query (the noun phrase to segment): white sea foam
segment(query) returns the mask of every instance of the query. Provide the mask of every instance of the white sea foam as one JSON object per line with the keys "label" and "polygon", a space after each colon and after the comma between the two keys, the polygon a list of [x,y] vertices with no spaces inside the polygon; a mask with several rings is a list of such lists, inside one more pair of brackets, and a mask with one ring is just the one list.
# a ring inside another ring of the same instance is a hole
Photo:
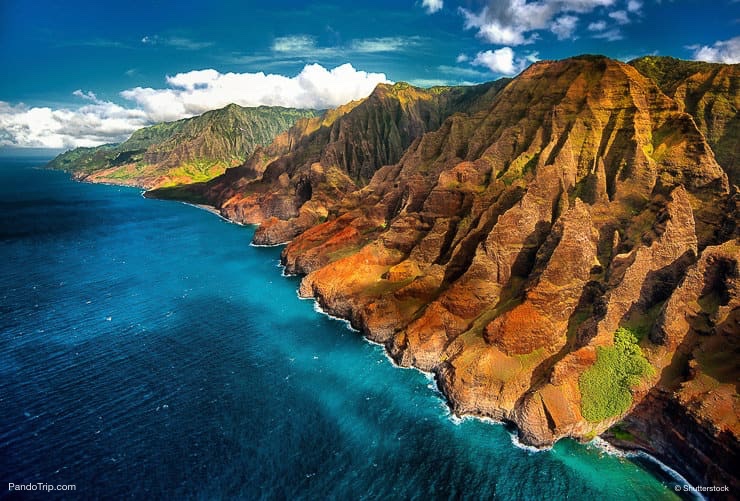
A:
{"label": "white sea foam", "polygon": [[315,312],[323,314],[333,320],[343,323],[348,330],[355,332],[361,332],[354,328],[349,320],[333,315],[324,310],[320,305],[318,301],[314,298],[305,298],[308,299],[314,299],[313,308]]}
{"label": "white sea foam", "polygon": [[189,206],[208,212],[215,215],[224,221],[239,226],[244,226],[243,224],[236,221],[230,219],[224,216],[213,206],[205,204],[199,204],[182,201],[183,204]]}
{"label": "white sea foam", "polygon": [[[596,437],[588,443],[608,454],[626,458],[637,457],[644,459],[656,465],[673,480],[677,484],[681,486],[694,486],[689,481],[678,472],[651,455],[643,451],[626,451],[619,449],[600,437]],[[701,500],[707,499],[694,489],[689,491],[694,499]]]}
{"label": "white sea foam", "polygon": [[552,449],[552,446],[542,447],[538,447],[527,445],[521,442],[517,431],[509,431],[511,442],[515,447],[525,450],[531,453],[536,453],[548,451]]}
{"label": "white sea foam", "polygon": [[[277,267],[281,268],[281,276],[284,277],[295,277],[299,275],[295,273],[290,273],[286,272],[286,266],[282,264],[282,263],[278,261]],[[305,298],[300,298],[303,299]]]}
{"label": "white sea foam", "polygon": [[365,336],[363,336],[363,340],[367,343],[380,348],[383,355],[390,363],[394,368],[402,369],[406,370],[413,369],[426,375],[431,374],[417,368],[413,367],[409,367],[400,365],[392,358],[385,345],[376,341],[372,340]]}

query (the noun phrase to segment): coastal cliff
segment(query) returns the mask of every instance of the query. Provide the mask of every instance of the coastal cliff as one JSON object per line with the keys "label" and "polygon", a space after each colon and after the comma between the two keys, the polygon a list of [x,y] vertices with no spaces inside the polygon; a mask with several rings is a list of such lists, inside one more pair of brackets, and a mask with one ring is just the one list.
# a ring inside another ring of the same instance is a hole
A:
{"label": "coastal cliff", "polygon": [[286,244],[281,257],[287,273],[301,274],[300,296],[314,297],[327,312],[347,319],[368,338],[383,345],[398,364],[433,372],[454,413],[489,417],[516,424],[522,443],[545,447],[566,436],[585,441],[602,434],[618,446],[648,451],[699,484],[740,487],[734,468],[739,457],[740,254],[737,203],[737,112],[740,65],[680,65],[680,71],[668,72],[671,63],[656,57],[625,64],[595,55],[535,63],[516,78],[468,88],[417,89],[406,84],[380,85],[370,97],[298,122],[243,163],[211,181],[179,191],[155,190],[150,196],[186,196],[213,204],[226,218],[256,225],[255,244]]}

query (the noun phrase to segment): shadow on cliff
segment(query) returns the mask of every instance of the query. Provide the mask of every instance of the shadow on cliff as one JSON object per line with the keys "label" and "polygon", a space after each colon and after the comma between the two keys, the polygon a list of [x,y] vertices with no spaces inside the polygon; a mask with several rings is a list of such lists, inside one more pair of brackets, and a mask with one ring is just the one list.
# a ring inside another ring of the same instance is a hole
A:
{"label": "shadow on cliff", "polygon": [[156,188],[145,192],[143,197],[152,199],[169,200],[185,202],[197,204],[209,204],[212,202],[207,199],[206,192],[209,185],[205,182],[198,182],[200,183],[184,184],[167,187]]}

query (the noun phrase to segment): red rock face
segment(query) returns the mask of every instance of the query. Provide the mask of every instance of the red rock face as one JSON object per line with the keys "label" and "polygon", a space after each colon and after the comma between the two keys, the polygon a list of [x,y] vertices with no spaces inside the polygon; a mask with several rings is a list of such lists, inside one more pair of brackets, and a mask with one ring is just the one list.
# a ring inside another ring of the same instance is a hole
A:
{"label": "red rock face", "polygon": [[[690,449],[703,453],[684,470],[695,479],[717,451],[738,460],[737,357],[738,327],[738,257],[736,196],[703,133],[682,105],[631,66],[600,57],[581,57],[563,61],[537,63],[511,82],[468,100],[436,127],[416,121],[418,93],[396,96],[407,138],[402,155],[381,156],[377,133],[396,137],[389,124],[365,137],[355,125],[389,104],[388,88],[333,121],[321,154],[316,159],[307,153],[317,136],[297,148],[279,142],[267,168],[250,168],[255,180],[232,180],[219,188],[222,211],[238,220],[263,223],[255,238],[260,243],[291,241],[282,254],[288,272],[305,273],[300,295],[316,298],[326,310],[347,318],[369,338],[382,343],[400,364],[434,371],[454,411],[514,421],[524,442],[543,446],[565,436],[586,440],[622,420],[637,433],[665,421],[652,408],[680,409],[682,421],[705,431],[692,434]],[[600,347],[612,345],[614,332],[624,325],[648,331],[640,346],[656,373],[632,388],[633,405],[627,413],[592,423],[582,416],[579,377],[595,363]],[[635,442],[674,463],[678,460],[667,449],[688,450],[686,434],[678,433]],[[711,479],[736,482],[728,462],[712,466]]]}

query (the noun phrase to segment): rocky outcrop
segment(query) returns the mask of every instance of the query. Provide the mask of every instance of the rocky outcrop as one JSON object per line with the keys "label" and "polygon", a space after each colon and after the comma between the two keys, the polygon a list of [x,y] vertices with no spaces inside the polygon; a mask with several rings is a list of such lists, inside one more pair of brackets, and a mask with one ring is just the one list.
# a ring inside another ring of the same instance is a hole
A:
{"label": "rocky outcrop", "polygon": [[641,448],[670,464],[679,464],[701,485],[728,485],[733,493],[740,487],[736,472],[736,466],[740,453],[738,442],[740,407],[737,394],[738,374],[737,358],[740,347],[740,243],[735,240],[705,249],[697,263],[689,268],[681,282],[661,308],[650,333],[650,339],[655,345],[654,364],[661,369],[659,381],[621,423],[619,433],[610,435],[610,439],[620,446]]}

